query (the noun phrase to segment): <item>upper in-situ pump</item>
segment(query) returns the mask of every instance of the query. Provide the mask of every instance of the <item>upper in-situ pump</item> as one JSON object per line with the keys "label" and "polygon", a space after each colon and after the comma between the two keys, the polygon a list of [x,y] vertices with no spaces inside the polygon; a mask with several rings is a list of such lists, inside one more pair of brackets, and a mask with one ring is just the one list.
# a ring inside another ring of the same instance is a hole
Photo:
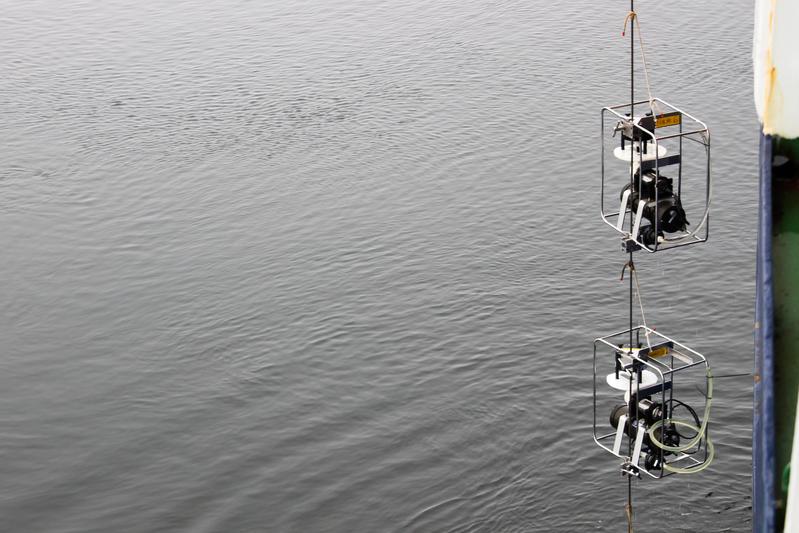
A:
{"label": "upper in-situ pump", "polygon": [[[708,236],[711,185],[710,164],[710,134],[706,125],[691,115],[657,98],[633,103],[640,109],[650,110],[632,118],[624,110],[630,108],[630,104],[602,108],[602,129],[601,212],[603,220],[622,235],[625,250],[642,249],[653,252],[706,241]],[[694,225],[688,222],[687,203],[691,206]],[[620,142],[613,148],[617,135]]]}

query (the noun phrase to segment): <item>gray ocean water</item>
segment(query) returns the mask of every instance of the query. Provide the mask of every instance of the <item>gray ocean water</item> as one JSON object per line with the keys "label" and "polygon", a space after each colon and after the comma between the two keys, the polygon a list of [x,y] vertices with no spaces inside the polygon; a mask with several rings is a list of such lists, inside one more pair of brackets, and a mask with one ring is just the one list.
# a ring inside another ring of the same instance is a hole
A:
{"label": "gray ocean water", "polygon": [[[628,101],[628,43],[620,34],[628,6],[622,2],[300,0],[175,2],[112,0],[104,2],[4,1],[0,15],[0,142],[0,295],[0,530],[10,532],[160,532],[625,531],[626,486],[615,460],[591,440],[591,344],[594,337],[626,327],[627,285],[617,281],[624,259],[616,235],[598,218],[599,108]],[[708,355],[717,374],[752,372],[757,126],[751,91],[752,2],[638,2],[653,91],[707,121],[713,133],[714,211],[709,243],[637,259],[649,323]],[[718,456],[711,470],[696,476],[634,483],[637,531],[714,532],[751,530],[751,376],[717,380],[712,428]]]}

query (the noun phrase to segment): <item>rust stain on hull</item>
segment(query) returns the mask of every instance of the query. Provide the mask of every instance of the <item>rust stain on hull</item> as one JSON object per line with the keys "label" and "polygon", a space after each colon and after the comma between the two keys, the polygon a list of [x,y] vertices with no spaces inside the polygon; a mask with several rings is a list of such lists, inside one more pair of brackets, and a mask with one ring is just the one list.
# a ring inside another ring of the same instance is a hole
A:
{"label": "rust stain on hull", "polygon": [[768,21],[768,28],[767,47],[765,52],[764,71],[765,88],[764,93],[765,97],[765,101],[763,105],[763,132],[767,134],[771,134],[775,133],[775,120],[782,114],[783,100],[783,96],[779,86],[777,69],[773,62],[772,55],[774,31],[774,18],[777,0],[771,0]]}

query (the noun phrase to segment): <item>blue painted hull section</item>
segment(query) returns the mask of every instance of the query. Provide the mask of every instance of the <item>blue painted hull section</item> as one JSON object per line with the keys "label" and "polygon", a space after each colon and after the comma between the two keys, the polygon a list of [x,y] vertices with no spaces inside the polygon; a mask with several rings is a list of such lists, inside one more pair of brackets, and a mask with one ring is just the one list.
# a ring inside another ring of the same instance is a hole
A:
{"label": "blue painted hull section", "polygon": [[755,378],[754,385],[753,472],[753,532],[758,533],[775,533],[775,469],[774,367],[774,341],[772,259],[772,138],[761,133],[760,148],[760,167],[759,186],[760,200],[756,270]]}

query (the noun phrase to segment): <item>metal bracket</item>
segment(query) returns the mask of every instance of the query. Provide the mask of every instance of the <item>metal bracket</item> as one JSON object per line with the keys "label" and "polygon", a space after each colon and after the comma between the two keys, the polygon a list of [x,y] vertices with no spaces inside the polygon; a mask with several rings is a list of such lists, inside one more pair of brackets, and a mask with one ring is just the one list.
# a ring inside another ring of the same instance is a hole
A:
{"label": "metal bracket", "polygon": [[637,241],[640,230],[641,221],[643,217],[643,213],[646,201],[640,199],[637,209],[632,232],[631,238]]}
{"label": "metal bracket", "polygon": [[621,468],[622,475],[627,476],[627,475],[635,477],[640,479],[641,475],[639,467],[631,462],[629,458],[622,463]]}
{"label": "metal bracket", "polygon": [[640,250],[641,246],[634,240],[628,237],[624,237],[622,240],[622,251],[626,253],[634,252]]}
{"label": "metal bracket", "polygon": [[619,419],[613,447],[613,454],[619,455],[625,427],[627,422],[627,415],[622,415]]}
{"label": "metal bracket", "polygon": [[623,226],[626,216],[627,206],[629,198],[631,193],[630,189],[625,189],[622,196],[619,211],[619,215],[616,227],[617,231],[622,231]]}
{"label": "metal bracket", "polygon": [[637,467],[639,460],[643,441],[646,430],[639,420],[637,427],[637,431],[633,454],[631,462]]}

